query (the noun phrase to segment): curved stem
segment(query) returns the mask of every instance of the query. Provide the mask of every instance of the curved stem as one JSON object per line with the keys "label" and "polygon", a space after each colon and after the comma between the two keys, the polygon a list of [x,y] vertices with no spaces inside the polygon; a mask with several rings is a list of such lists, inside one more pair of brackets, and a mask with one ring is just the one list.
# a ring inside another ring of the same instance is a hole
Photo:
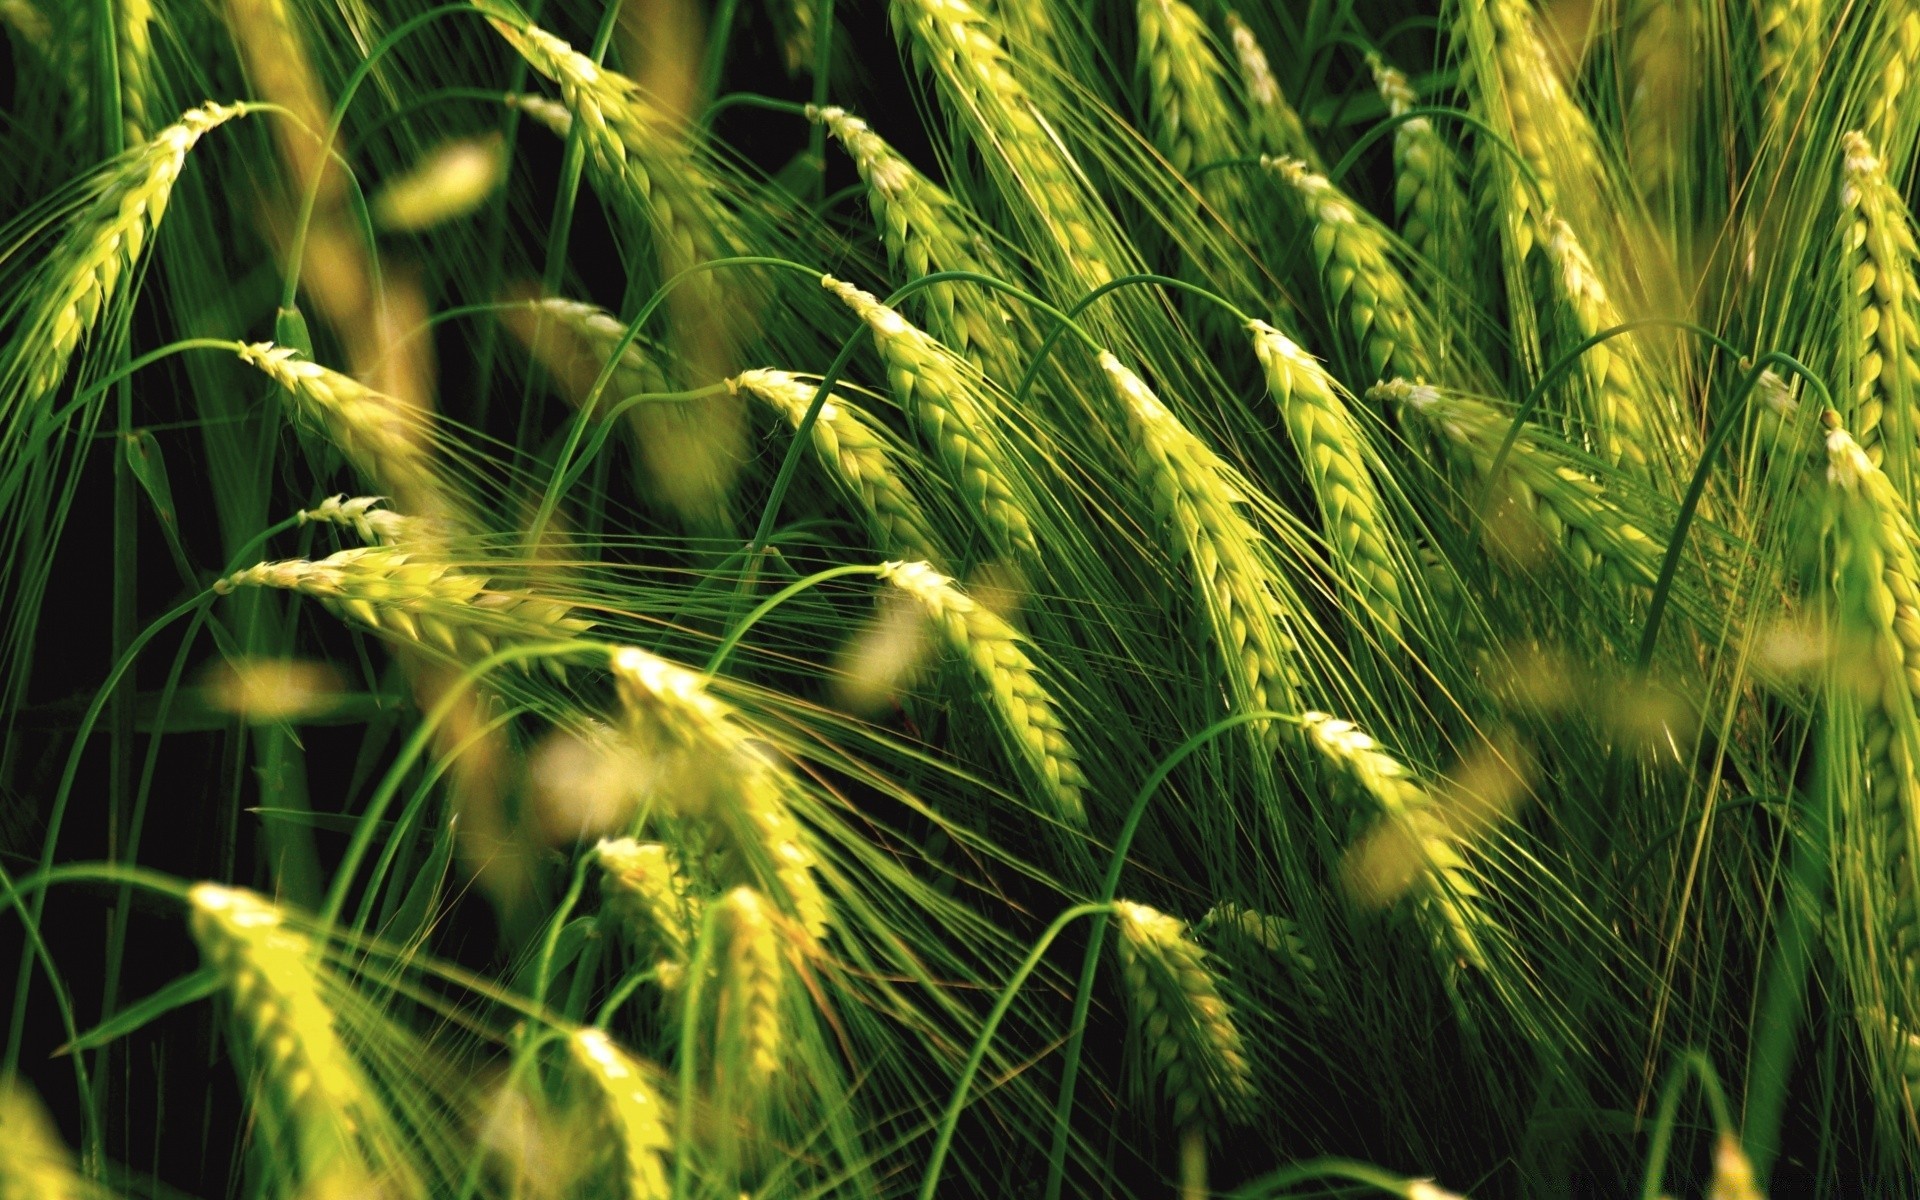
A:
{"label": "curved stem", "polygon": [[1082,296],[1064,314],[1048,306],[1048,312],[1056,318],[1056,323],[1041,342],[1013,394],[1016,405],[1024,401],[1058,338],[1069,327],[1097,351],[1105,349],[1073,323],[1073,319],[1104,296],[1123,287],[1142,284],[1157,284],[1188,292],[1214,303],[1245,324],[1252,320],[1244,312],[1217,293],[1188,281],[1152,273],[1134,273],[1110,280]]}
{"label": "curved stem", "polygon": [[1642,1200],[1658,1200],[1676,1119],[1681,1087],[1690,1073],[1697,1079],[1719,1131],[1724,1135],[1737,1134],[1730,1107],[1717,1076],[1706,1056],[1698,1050],[1688,1050],[1671,1069],[1661,1092],[1641,1193]]}
{"label": "curved stem", "polygon": [[[1332,1178],[1344,1179],[1393,1195],[1410,1198],[1418,1194],[1414,1189],[1427,1181],[1408,1179],[1369,1164],[1350,1159],[1322,1157],[1284,1167],[1231,1193],[1235,1200],[1263,1200],[1298,1184],[1317,1179]],[[1434,1190],[1427,1193],[1433,1195],[1451,1195]]]}
{"label": "curved stem", "polygon": [[1010,978],[985,1021],[956,1083],[953,1094],[941,1118],[936,1139],[919,1192],[919,1200],[933,1200],[939,1177],[968,1094],[997,1029],[1019,989],[1037,966],[1047,950],[1069,923],[1083,916],[1109,913],[1113,907],[1110,901],[1077,904],[1060,914],[1035,943],[1026,958]]}
{"label": "curved stem", "polygon": [[699,123],[703,126],[709,125],[718,113],[732,107],[743,106],[756,108],[798,116],[804,119],[812,119],[811,105],[749,92],[732,92],[715,98],[704,110]]}
{"label": "curved stem", "polygon": [[[1095,974],[1106,925],[1104,916],[1093,922],[1075,993],[1075,1002],[1063,1059],[1061,1087],[1055,1107],[1045,1200],[1058,1200],[1063,1177],[1069,1123]],[[1256,721],[1299,722],[1299,715],[1269,709],[1228,715],[1188,738],[1159,764],[1137,792],[1112,850],[1099,901],[1106,906],[1113,901],[1130,846],[1144,817],[1149,802],[1172,771],[1190,755],[1225,732]]]}
{"label": "curved stem", "polygon": [[759,621],[787,600],[816,585],[833,579],[855,575],[879,575],[884,568],[878,565],[854,564],[826,569],[787,585],[764,601],[739,622],[714,651],[702,672],[710,678],[715,674],[744,635]]}

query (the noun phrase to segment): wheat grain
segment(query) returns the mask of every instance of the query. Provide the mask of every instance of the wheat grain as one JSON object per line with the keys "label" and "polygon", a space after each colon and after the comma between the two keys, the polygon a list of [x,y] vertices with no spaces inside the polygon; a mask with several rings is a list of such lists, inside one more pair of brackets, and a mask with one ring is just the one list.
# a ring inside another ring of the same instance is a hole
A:
{"label": "wheat grain", "polygon": [[925,562],[890,562],[882,566],[882,576],[914,601],[925,613],[951,651],[966,659],[1017,758],[1030,769],[1059,817],[1081,827],[1087,822],[1082,794],[1086,781],[1058,708],[1013,626],[974,600]]}
{"label": "wheat grain", "polygon": [[[980,237],[967,234],[973,215],[942,188],[931,182],[860,119],[837,107],[809,108],[809,116],[824,126],[848,152],[867,187],[868,197],[892,266],[914,280],[939,272],[968,271],[1003,279],[1013,278],[1009,265]],[[977,365],[990,378],[1010,387],[1021,375],[1019,347],[1011,332],[1013,316],[994,292],[983,292],[978,286],[946,281],[923,289],[930,331]]]}
{"label": "wheat grain", "polygon": [[1299,211],[1311,227],[1312,244],[1329,310],[1341,316],[1373,379],[1400,376],[1421,379],[1433,376],[1432,361],[1418,328],[1420,307],[1391,259],[1389,237],[1332,183],[1298,160],[1265,158],[1261,161],[1284,183]]}
{"label": "wheat grain", "polygon": [[1409,891],[1417,893],[1417,906],[1435,935],[1445,938],[1452,954],[1467,964],[1483,969],[1487,964],[1486,945],[1498,932],[1480,904],[1481,893],[1451,831],[1441,818],[1428,791],[1403,764],[1352,723],[1320,712],[1308,712],[1302,721],[1311,744],[1351,777],[1376,805],[1383,818],[1350,861],[1349,883],[1364,899],[1389,903]]}
{"label": "wheat grain", "polygon": [[387,545],[346,549],[320,560],[285,560],[259,563],[216,582],[215,590],[223,594],[241,586],[275,587],[314,597],[336,613],[394,637],[465,661],[485,657],[506,643],[567,640],[594,626],[593,622],[573,616],[571,605],[523,591],[489,589],[487,575],[467,573],[438,558]]}
{"label": "wheat grain", "polygon": [[[1657,576],[1662,546],[1588,474],[1554,454],[1545,435],[1530,425],[1513,444],[1500,483],[1523,512],[1531,516],[1582,572],[1597,573],[1615,584],[1650,587]],[[1369,398],[1392,401],[1436,431],[1447,446],[1484,478],[1505,438],[1511,419],[1480,401],[1397,380],[1372,388]]]}
{"label": "wheat grain", "polygon": [[672,1148],[667,1121],[667,1107],[646,1077],[646,1069],[612,1042],[601,1030],[590,1028],[575,1031],[567,1037],[570,1055],[594,1090],[604,1143],[613,1148],[625,1200],[664,1200],[672,1194],[668,1164]]}
{"label": "wheat grain", "polygon": [[1229,8],[1225,17],[1250,117],[1251,130],[1264,153],[1296,158],[1306,162],[1315,172],[1324,173],[1327,166],[1308,136],[1300,116],[1284,95],[1266,54],[1252,30],[1238,13]]}
{"label": "wheat grain", "polygon": [[828,902],[815,874],[817,859],[785,799],[792,784],[753,742],[752,735],[730,707],[708,693],[703,677],[638,648],[621,646],[609,658],[615,683],[629,718],[629,731],[654,754],[683,753],[695,760],[679,781],[686,786],[674,799],[685,814],[707,819],[727,835],[737,870],[751,883],[774,895],[810,937],[824,938],[829,920]]}
{"label": "wheat grain", "polygon": [[1137,469],[1162,519],[1177,539],[1177,551],[1191,571],[1200,606],[1221,654],[1234,707],[1241,710],[1292,709],[1302,686],[1293,662],[1294,644],[1283,631],[1282,611],[1271,588],[1279,575],[1266,560],[1265,540],[1238,509],[1244,494],[1231,469],[1166,408],[1138,376],[1105,351],[1099,360],[1115,395],[1120,401],[1136,444]]}
{"label": "wheat grain", "polygon": [[1920,477],[1920,287],[1916,283],[1915,264],[1920,257],[1906,204],[1864,135],[1857,131],[1844,134],[1840,233],[1851,296],[1842,313],[1842,335],[1854,351],[1841,357],[1851,385],[1845,421],[1871,460],[1885,471],[1900,495],[1911,497]]}
{"label": "wheat grain", "polygon": [[[941,559],[925,513],[900,472],[895,453],[876,426],[859,410],[834,393],[826,398],[816,416],[811,437],[814,453],[857,502],[869,521],[876,543],[889,554],[938,563]],[[761,400],[795,428],[802,422],[818,387],[788,372],[761,369],[744,372],[729,381],[729,386]]]}
{"label": "wheat grain", "polygon": [[677,990],[688,966],[690,946],[704,906],[678,867],[673,849],[661,843],[644,843],[626,837],[600,840],[594,851],[607,910],[639,955],[653,960],[656,978],[666,990]]}
{"label": "wheat grain", "polygon": [[23,346],[28,397],[48,394],[60,384],[72,356],[137,267],[163,217],[173,187],[191,150],[207,132],[244,112],[240,107],[209,103],[193,109],[117,162],[114,176],[75,225],[75,231],[48,259],[50,302],[39,308]]}
{"label": "wheat grain", "polygon": [[826,275],[821,284],[867,323],[899,399],[925,431],[957,487],[968,500],[999,550],[1030,560],[1039,555],[1028,511],[1015,494],[1005,448],[996,433],[993,396],[977,370],[870,294]]}
{"label": "wheat grain", "polygon": [[1150,1074],[1161,1077],[1173,1105],[1175,1125],[1182,1128],[1209,1119],[1239,1120],[1249,1112],[1255,1094],[1251,1069],[1239,1032],[1201,948],[1192,942],[1180,920],[1136,902],[1118,901],[1115,906],[1119,953],[1135,1025],[1145,1042]]}
{"label": "wheat grain", "polygon": [[1366,600],[1369,613],[1389,639],[1397,639],[1404,608],[1400,572],[1389,547],[1394,539],[1390,523],[1363,450],[1367,443],[1338,385],[1312,357],[1272,326],[1256,319],[1248,324],[1269,391],[1280,408],[1309,479],[1336,558]]}

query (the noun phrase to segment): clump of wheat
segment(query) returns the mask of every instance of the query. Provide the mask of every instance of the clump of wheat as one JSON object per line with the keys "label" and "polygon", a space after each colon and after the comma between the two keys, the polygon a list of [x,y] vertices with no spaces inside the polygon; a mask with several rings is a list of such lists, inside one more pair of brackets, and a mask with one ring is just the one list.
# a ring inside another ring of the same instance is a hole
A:
{"label": "clump of wheat", "polygon": [[1285,187],[1312,230],[1312,243],[1329,309],[1342,314],[1357,350],[1375,379],[1393,376],[1428,379],[1433,373],[1432,361],[1419,327],[1420,306],[1391,258],[1389,235],[1326,178],[1297,160],[1269,158],[1262,160]]}
{"label": "clump of wheat", "polygon": [[1196,931],[1210,939],[1229,938],[1257,947],[1280,960],[1302,996],[1315,1011],[1326,1012],[1328,1007],[1327,995],[1319,980],[1319,968],[1293,922],[1285,918],[1257,911],[1230,901],[1211,908],[1195,926]]}
{"label": "clump of wheat", "polygon": [[1268,154],[1292,157],[1304,161],[1316,172],[1324,173],[1326,166],[1308,135],[1298,113],[1284,95],[1266,54],[1252,30],[1238,13],[1228,9],[1225,18],[1249,112],[1251,131],[1261,149]]}
{"label": "clump of wheat", "polygon": [[1209,1119],[1237,1120],[1248,1111],[1255,1095],[1251,1068],[1240,1034],[1202,950],[1188,936],[1184,924],[1176,918],[1141,904],[1120,900],[1115,907],[1119,954],[1136,1027],[1144,1040],[1150,1073],[1161,1078],[1173,1105],[1175,1126],[1184,1127]]}
{"label": "clump of wheat", "polygon": [[[1659,460],[1654,445],[1658,405],[1648,370],[1632,334],[1614,337],[1590,347],[1580,355],[1579,365],[1586,379],[1591,431],[1596,448],[1602,457],[1647,479]],[[1569,348],[1603,331],[1625,323],[1623,315],[1612,302],[1586,254],[1567,222],[1549,213],[1544,224],[1548,235],[1543,244],[1570,319],[1566,342]]]}
{"label": "clump of wheat", "polygon": [[1348,885],[1363,899],[1385,904],[1410,891],[1418,895],[1418,908],[1459,959],[1478,968],[1487,966],[1486,944],[1497,930],[1480,903],[1481,893],[1453,834],[1437,812],[1431,795],[1410,770],[1354,724],[1319,712],[1308,712],[1303,719],[1309,742],[1345,773],[1369,796],[1384,818],[1349,861]]}
{"label": "clump of wheat", "polygon": [[[1395,127],[1393,149],[1395,169],[1395,211],[1405,240],[1444,280],[1455,286],[1468,286],[1475,269],[1466,252],[1470,241],[1465,235],[1468,207],[1458,155],[1424,115],[1405,119]],[[1420,103],[1405,75],[1373,53],[1367,57],[1378,90],[1391,116],[1401,117]]]}
{"label": "clump of wheat", "polygon": [[1304,465],[1337,559],[1367,601],[1369,612],[1390,639],[1398,638],[1404,604],[1399,569],[1390,550],[1392,536],[1389,519],[1363,451],[1367,441],[1343,397],[1343,391],[1318,362],[1273,326],[1257,320],[1248,325],[1271,394],[1281,409],[1297,451]]}
{"label": "clump of wheat", "polygon": [[92,1193],[37,1099],[17,1080],[0,1081],[0,1200],[77,1200]]}
{"label": "clump of wheat", "polygon": [[1920,473],[1920,288],[1914,268],[1920,257],[1905,199],[1890,180],[1866,136],[1855,130],[1844,135],[1840,235],[1852,294],[1842,314],[1842,331],[1857,350],[1841,357],[1851,375],[1850,406],[1843,418],[1871,460],[1885,471],[1901,495],[1912,496]]}
{"label": "clump of wheat", "polygon": [[374,496],[349,497],[343,494],[331,497],[313,508],[300,511],[296,516],[301,524],[316,523],[330,524],[352,529],[363,542],[390,546],[418,540],[427,535],[430,522],[404,515],[389,508],[375,507],[386,502],[384,497]]}
{"label": "clump of wheat", "polygon": [[625,837],[601,840],[593,851],[608,912],[639,955],[654,960],[656,977],[663,989],[677,990],[687,968],[691,943],[704,905],[681,872],[671,846]]}
{"label": "clump of wheat", "polygon": [[[1136,7],[1138,34],[1138,70],[1147,83],[1150,130],[1155,143],[1177,172],[1185,174],[1198,167],[1244,154],[1227,99],[1226,72],[1202,17],[1182,0],[1138,0]],[[1200,181],[1203,194],[1222,198],[1233,175],[1215,171]]]}
{"label": "clump of wheat", "polygon": [[672,1194],[668,1164],[672,1149],[667,1118],[668,1108],[646,1077],[646,1069],[612,1042],[601,1030],[590,1028],[576,1031],[568,1036],[569,1055],[593,1090],[603,1142],[612,1152],[627,1200],[664,1200]]}
{"label": "clump of wheat", "polygon": [[568,640],[593,627],[594,622],[573,616],[571,605],[523,591],[488,589],[488,576],[465,572],[444,561],[389,545],[345,549],[319,561],[299,559],[264,562],[242,570],[214,584],[217,593],[244,586],[274,587],[312,596],[340,615],[397,638],[467,661],[488,656],[507,643]]}
{"label": "clump of wheat", "polygon": [[194,109],[116,162],[114,178],[75,222],[74,231],[47,260],[49,301],[37,307],[38,314],[21,346],[29,398],[54,391],[65,374],[70,358],[139,263],[153,231],[159,225],[189,152],[207,132],[244,112],[240,107],[209,103]]}
{"label": "clump of wheat", "polygon": [[[888,553],[935,562],[941,561],[926,515],[899,470],[895,453],[877,427],[857,408],[835,394],[824,399],[810,435],[815,454],[848,491],[866,515],[877,543]],[[758,369],[744,372],[729,381],[729,386],[759,399],[796,428],[802,422],[818,386],[785,371]]]}
{"label": "clump of wheat", "polygon": [[238,355],[273,379],[294,402],[298,413],[321,428],[362,476],[400,498],[409,509],[437,513],[443,511],[441,480],[431,460],[428,416],[411,405],[370,388],[347,375],[298,356],[294,349],[262,342],[244,346]]}
{"label": "clump of wheat", "polygon": [[1031,560],[1039,553],[1027,508],[1016,498],[1004,444],[997,435],[992,393],[976,369],[868,293],[827,275],[822,286],[849,306],[869,327],[896,393],[935,445],[941,460],[1001,551]]}
{"label": "clump of wheat", "polygon": [[376,1128],[384,1117],[377,1095],[343,1040],[316,969],[316,949],[309,938],[288,926],[278,908],[254,893],[205,883],[194,886],[189,897],[193,933],[207,962],[219,972],[231,997],[244,1040],[256,1060],[256,1069],[275,1096],[280,1136],[307,1185],[318,1193],[325,1187],[372,1186],[360,1136]]}
{"label": "clump of wheat", "polygon": [[[809,115],[825,127],[851,156],[868,190],[868,198],[891,263],[912,279],[947,271],[968,271],[1004,279],[1012,275],[1005,261],[982,239],[967,235],[972,213],[914,167],[860,119],[837,107],[809,108]],[[945,281],[924,289],[930,331],[1006,387],[1020,376],[1020,353],[1009,326],[1014,318],[995,292],[984,292],[976,285]]]}
{"label": "clump of wheat", "polygon": [[924,562],[890,562],[882,566],[882,575],[923,610],[950,650],[966,659],[1017,758],[1030,769],[1059,817],[1077,825],[1086,824],[1083,791],[1086,781],[1058,708],[1013,626],[959,589],[952,581]]}
{"label": "clump of wheat", "polygon": [[737,872],[772,895],[812,938],[824,937],[829,919],[828,901],[815,874],[817,859],[786,800],[792,782],[767,758],[732,708],[708,693],[703,676],[634,647],[619,647],[610,657],[614,682],[629,716],[629,732],[654,754],[686,754],[690,769],[680,773],[681,793],[674,798],[687,815],[706,819],[725,834]]}
{"label": "clump of wheat", "polygon": [[914,57],[923,68],[930,68],[950,94],[952,111],[970,113],[983,128],[982,146],[1003,166],[1008,186],[1024,193],[1021,215],[1041,222],[1046,242],[1063,274],[1089,289],[1110,281],[1118,271],[1116,254],[1082,172],[1011,67],[996,20],[968,0],[903,0],[889,8],[897,35],[910,38]]}
{"label": "clump of wheat", "polygon": [[[1600,482],[1552,452],[1548,439],[1530,427],[1514,443],[1505,464],[1505,478],[1498,482],[1521,511],[1532,517],[1552,542],[1561,548],[1581,571],[1601,574],[1614,583],[1650,587],[1657,576],[1662,547],[1634,516],[1619,506]],[[1505,437],[1512,419],[1483,402],[1396,380],[1370,390],[1370,398],[1393,401],[1438,433],[1447,447],[1484,479]]]}
{"label": "clump of wheat", "polygon": [[1301,686],[1293,659],[1295,646],[1284,631],[1282,610],[1271,589],[1278,575],[1265,560],[1265,540],[1238,508],[1244,492],[1230,468],[1166,408],[1140,378],[1109,353],[1102,353],[1101,364],[1122,407],[1136,442],[1140,477],[1177,542],[1176,551],[1188,564],[1201,607],[1223,658],[1234,707],[1245,709],[1294,708]]}

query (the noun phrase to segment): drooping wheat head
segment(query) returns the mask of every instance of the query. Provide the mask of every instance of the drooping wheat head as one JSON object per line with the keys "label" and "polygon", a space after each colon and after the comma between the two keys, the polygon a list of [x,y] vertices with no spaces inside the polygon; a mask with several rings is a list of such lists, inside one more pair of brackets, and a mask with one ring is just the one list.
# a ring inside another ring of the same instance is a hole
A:
{"label": "drooping wheat head", "polygon": [[646,1077],[646,1069],[611,1041],[602,1030],[587,1027],[568,1036],[568,1051],[580,1074],[591,1086],[603,1143],[613,1160],[625,1200],[664,1200],[672,1194],[669,1165],[672,1148],[668,1122],[669,1108]]}
{"label": "drooping wheat head", "polygon": [[1899,149],[1910,145],[1916,117],[1920,114],[1909,94],[1910,81],[1920,65],[1920,7],[1907,0],[1900,0],[1884,7],[1880,15],[1888,27],[1878,29],[1880,68],[1873,79],[1863,126],[1875,145],[1885,148],[1896,158],[1896,166],[1911,159],[1911,152]]}
{"label": "drooping wheat head", "polygon": [[[815,455],[852,497],[866,517],[877,545],[888,554],[938,563],[942,560],[925,513],[901,472],[896,451],[864,413],[835,393],[824,399],[810,436]],[[818,386],[783,370],[758,369],[744,372],[728,382],[730,386],[760,400],[796,429],[802,421]]]}
{"label": "drooping wheat head", "polygon": [[1852,349],[1839,357],[1851,385],[1844,421],[1871,461],[1884,470],[1900,495],[1912,498],[1920,469],[1920,293],[1915,267],[1920,258],[1906,201],[1890,180],[1866,136],[1855,130],[1843,136],[1840,239],[1846,263],[1849,294],[1841,313],[1842,344]]}
{"label": "drooping wheat head", "polygon": [[658,842],[642,842],[625,837],[600,840],[593,853],[607,910],[620,931],[642,958],[652,960],[657,980],[664,989],[676,990],[684,977],[695,932],[705,905],[680,869],[673,848]]}
{"label": "drooping wheat head", "polygon": [[1083,827],[1086,821],[1083,793],[1086,781],[1058,706],[1024,647],[1024,639],[1010,623],[980,604],[926,562],[889,562],[882,567],[882,576],[917,603],[951,652],[965,659],[1013,754],[1031,773],[1058,818]]}
{"label": "drooping wheat head", "polygon": [[784,941],[768,903],[755,889],[741,885],[714,902],[716,933],[724,940],[719,955],[717,987],[713,991],[715,1044],[714,1060],[718,1092],[729,1100],[728,1109],[742,1114],[759,1113],[783,1065],[793,1035],[786,1028],[786,997],[791,981]]}
{"label": "drooping wheat head", "polygon": [[1261,912],[1230,901],[1212,907],[1195,926],[1195,931],[1215,945],[1237,942],[1255,947],[1278,960],[1306,1003],[1315,1010],[1324,1014],[1328,1011],[1328,997],[1319,979],[1319,969],[1295,923],[1285,918]]}
{"label": "drooping wheat head", "polygon": [[1161,1079],[1173,1107],[1174,1124],[1182,1129],[1198,1122],[1239,1120],[1249,1109],[1255,1095],[1252,1069],[1239,1032],[1204,953],[1189,937],[1182,921],[1145,905],[1122,900],[1115,905],[1118,950],[1135,1027],[1143,1043],[1149,1074]]}
{"label": "drooping wheat head", "polygon": [[[1138,35],[1137,70],[1147,83],[1148,125],[1155,145],[1177,172],[1184,175],[1199,167],[1246,154],[1238,121],[1228,104],[1227,69],[1200,14],[1182,0],[1138,0],[1136,7]],[[1199,191],[1217,206],[1231,204],[1238,198],[1240,177],[1230,171],[1211,171],[1198,182]]]}
{"label": "drooping wheat head", "polygon": [[437,532],[427,520],[410,517],[391,509],[377,506],[385,503],[385,497],[373,496],[349,497],[343,494],[331,497],[313,508],[297,513],[300,524],[321,523],[351,528],[364,543],[392,546],[405,542],[417,542]]}
{"label": "drooping wheat head", "polygon": [[[1478,292],[1470,283],[1475,269],[1466,250],[1470,240],[1464,234],[1469,211],[1459,156],[1424,115],[1407,118],[1395,127],[1393,149],[1395,168],[1395,211],[1405,240],[1435,271],[1439,279],[1467,289],[1470,296]],[[1386,64],[1377,54],[1370,54],[1368,60],[1377,88],[1391,116],[1400,117],[1419,104],[1419,98],[1402,71]]]}
{"label": "drooping wheat head", "polygon": [[1315,172],[1324,173],[1327,166],[1309,136],[1298,113],[1286,97],[1254,32],[1237,12],[1227,9],[1225,18],[1249,114],[1251,131],[1260,150],[1267,154],[1301,159]]}
{"label": "drooping wheat head", "polygon": [[152,0],[118,0],[114,7],[115,25],[115,45],[126,143],[133,144],[144,141],[150,133],[150,110],[155,84],[153,61],[152,23],[156,14]]}
{"label": "drooping wheat head", "polygon": [[1802,109],[1811,93],[1819,69],[1828,27],[1825,0],[1766,0],[1760,16],[1761,49],[1759,79],[1756,90],[1762,98],[1770,138],[1785,141],[1802,117]]}

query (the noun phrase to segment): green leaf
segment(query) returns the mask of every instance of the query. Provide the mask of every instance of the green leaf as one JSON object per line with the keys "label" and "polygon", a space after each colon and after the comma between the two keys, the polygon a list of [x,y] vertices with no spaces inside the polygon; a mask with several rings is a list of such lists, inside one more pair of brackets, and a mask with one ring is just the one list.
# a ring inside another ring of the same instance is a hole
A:
{"label": "green leaf", "polygon": [[162,1015],[212,995],[223,987],[220,973],[213,967],[207,966],[178,979],[138,1002],[123,1009],[94,1028],[53,1051],[55,1057],[97,1048],[134,1032]]}

